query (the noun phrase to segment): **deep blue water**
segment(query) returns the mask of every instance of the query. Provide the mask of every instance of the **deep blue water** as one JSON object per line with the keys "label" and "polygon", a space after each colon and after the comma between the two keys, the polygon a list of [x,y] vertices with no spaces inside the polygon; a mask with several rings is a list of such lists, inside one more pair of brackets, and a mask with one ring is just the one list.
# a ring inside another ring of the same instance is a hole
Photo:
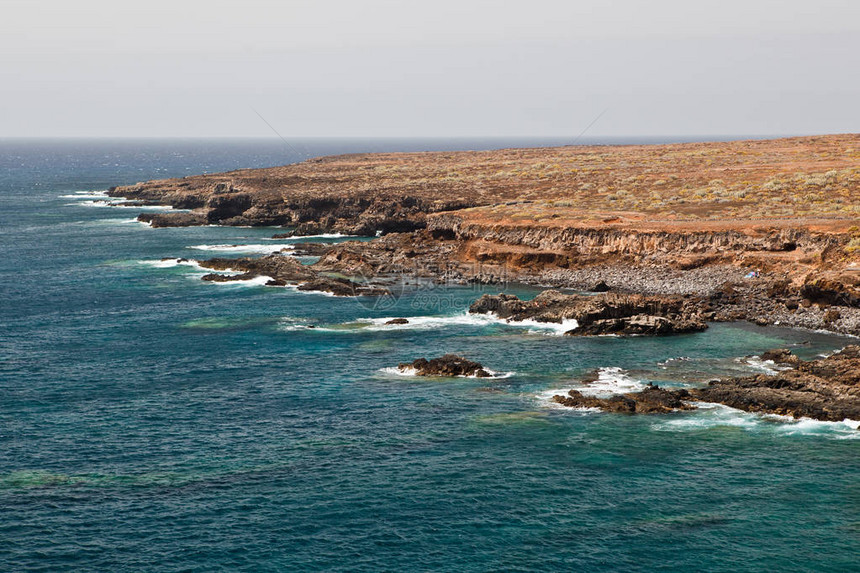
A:
{"label": "deep blue water", "polygon": [[[756,371],[757,364],[742,357],[789,344],[806,358],[841,347],[847,339],[796,330],[719,323],[701,334],[659,339],[578,338],[464,318],[463,311],[481,291],[454,286],[408,290],[395,306],[259,286],[203,283],[196,268],[153,264],[164,257],[225,255],[188,247],[227,244],[268,245],[273,229],[215,228],[151,229],[133,221],[137,210],[90,207],[84,199],[63,196],[144,179],[286,163],[296,155],[279,141],[1,141],[0,153],[0,571],[539,571],[576,570],[857,571],[860,540],[860,433],[845,424],[795,423],[718,408],[654,417],[629,417],[553,408],[549,391],[573,387],[581,374],[602,367],[608,385],[700,383],[718,374]],[[426,380],[386,373],[387,366],[447,352],[461,353],[509,376],[495,380]],[[316,141],[293,144],[298,153],[312,155],[370,150],[475,148],[540,143],[523,141]],[[381,328],[370,318],[417,316],[407,327]],[[510,291],[530,297],[538,291],[512,286]]]}

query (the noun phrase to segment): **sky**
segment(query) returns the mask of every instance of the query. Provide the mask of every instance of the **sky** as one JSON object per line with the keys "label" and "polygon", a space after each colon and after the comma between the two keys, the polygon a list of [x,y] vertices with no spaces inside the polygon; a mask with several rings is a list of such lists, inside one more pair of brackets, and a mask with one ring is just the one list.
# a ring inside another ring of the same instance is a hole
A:
{"label": "sky", "polygon": [[283,137],[472,137],[476,136],[575,137],[588,127],[588,136],[697,136],[790,135],[860,132],[860,0],[517,0],[438,0],[418,2],[404,0],[160,1],[143,2],[0,0],[0,137],[269,137],[276,131]]}

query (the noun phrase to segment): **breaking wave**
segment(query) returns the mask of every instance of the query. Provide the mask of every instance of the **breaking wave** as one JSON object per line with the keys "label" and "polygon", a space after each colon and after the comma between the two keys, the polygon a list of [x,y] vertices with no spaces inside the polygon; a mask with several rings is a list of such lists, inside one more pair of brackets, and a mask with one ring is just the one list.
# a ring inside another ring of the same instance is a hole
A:
{"label": "breaking wave", "polygon": [[[388,330],[393,329],[416,330],[438,329],[448,326],[469,326],[482,327],[492,325],[501,325],[529,329],[528,332],[537,334],[560,335],[577,327],[578,323],[574,319],[567,320],[562,323],[545,323],[532,320],[518,321],[508,321],[489,314],[472,314],[464,311],[464,313],[448,316],[387,317],[375,318],[361,318],[356,320],[354,324],[363,326],[369,330]],[[404,317],[408,322],[404,324],[385,324],[390,321]]]}
{"label": "breaking wave", "polygon": [[219,244],[211,245],[204,244],[200,245],[194,245],[186,248],[197,250],[239,253],[269,254],[280,252],[285,250],[289,251],[294,249],[293,245],[283,244]]}

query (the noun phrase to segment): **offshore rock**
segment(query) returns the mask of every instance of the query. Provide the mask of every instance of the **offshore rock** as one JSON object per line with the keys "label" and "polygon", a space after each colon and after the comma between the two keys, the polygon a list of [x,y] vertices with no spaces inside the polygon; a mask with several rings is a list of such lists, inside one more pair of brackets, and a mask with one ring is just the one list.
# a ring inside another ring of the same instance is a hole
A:
{"label": "offshore rock", "polygon": [[447,354],[441,357],[429,360],[422,358],[417,359],[411,363],[402,363],[397,367],[402,371],[414,370],[416,375],[421,376],[429,376],[452,377],[463,376],[467,377],[472,376],[480,378],[488,378],[492,376],[480,363],[468,360],[460,356],[452,354]]}
{"label": "offshore rock", "polygon": [[607,398],[587,396],[576,390],[570,390],[567,396],[561,395],[554,395],[553,401],[564,406],[576,408],[598,408],[604,411],[617,413],[640,414],[666,413],[679,410],[687,410],[696,409],[692,406],[687,404],[682,399],[689,399],[689,393],[685,390],[670,391],[656,386],[651,385],[640,392],[613,395]]}

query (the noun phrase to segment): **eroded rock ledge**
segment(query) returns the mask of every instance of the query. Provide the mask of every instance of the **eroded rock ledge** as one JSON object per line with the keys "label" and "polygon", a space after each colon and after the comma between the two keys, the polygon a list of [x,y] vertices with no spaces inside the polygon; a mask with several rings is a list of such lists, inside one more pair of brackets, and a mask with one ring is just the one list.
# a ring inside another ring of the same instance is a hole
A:
{"label": "eroded rock ledge", "polygon": [[633,413],[664,413],[673,411],[695,409],[694,402],[718,403],[749,412],[773,414],[826,421],[860,420],[860,346],[852,345],[826,358],[804,362],[783,348],[762,355],[780,364],[797,366],[777,373],[724,379],[710,382],[707,386],[699,388],[670,390],[651,386],[640,392],[621,394],[605,398],[588,396],[577,390],[572,390],[566,395],[555,395],[553,401],[565,406],[579,408],[597,408],[610,412]]}
{"label": "eroded rock ledge", "polygon": [[470,306],[469,312],[479,314],[493,314],[502,319],[517,321],[530,320],[549,323],[562,323],[566,320],[576,320],[579,326],[565,333],[569,335],[665,335],[701,331],[707,328],[705,309],[701,301],[690,297],[649,296],[629,294],[604,293],[593,295],[563,294],[557,291],[549,290],[541,293],[531,301],[524,301],[511,294],[484,295]]}

